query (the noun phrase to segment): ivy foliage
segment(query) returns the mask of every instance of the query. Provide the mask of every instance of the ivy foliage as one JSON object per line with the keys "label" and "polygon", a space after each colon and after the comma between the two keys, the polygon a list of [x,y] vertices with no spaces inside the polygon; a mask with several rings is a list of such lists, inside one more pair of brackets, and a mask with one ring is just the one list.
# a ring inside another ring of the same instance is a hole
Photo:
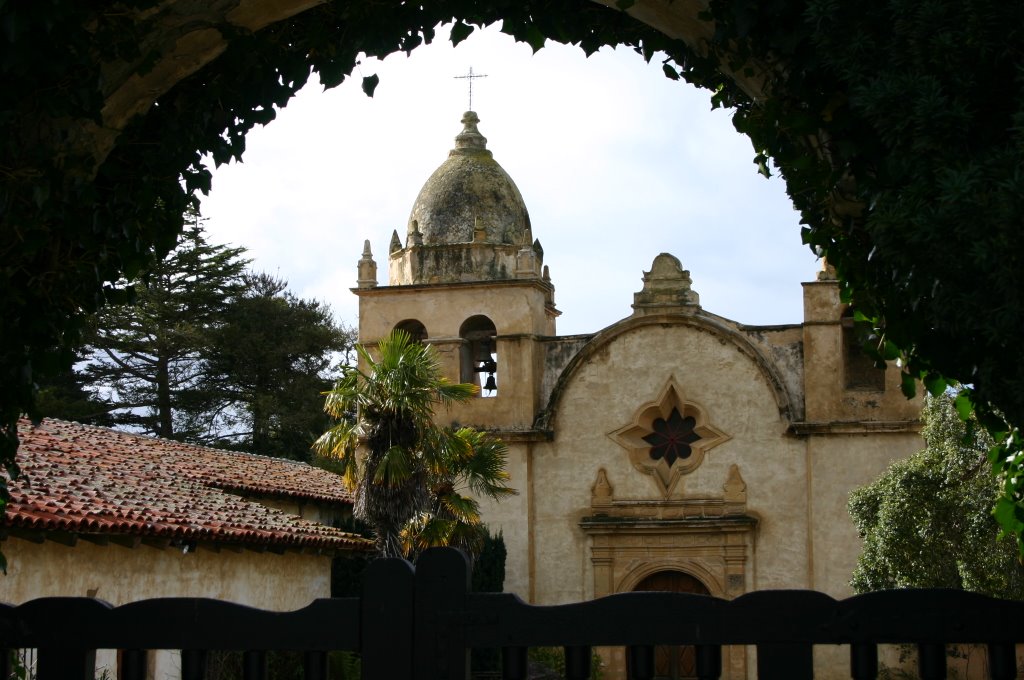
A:
{"label": "ivy foliage", "polygon": [[[695,51],[627,17],[628,0],[608,8],[586,0],[438,0],[430,2],[331,0],[251,34],[225,22],[215,9],[139,0],[84,3],[74,0],[0,3],[0,72],[5,84],[0,121],[9,134],[0,139],[0,372],[6,388],[0,396],[0,460],[11,462],[16,446],[15,420],[21,412],[35,413],[32,376],[68,364],[85,314],[124,294],[112,285],[170,251],[181,230],[181,214],[211,183],[202,159],[207,153],[217,164],[242,157],[248,130],[267,122],[314,73],[326,88],[342,83],[361,58],[414,49],[435,39],[435,26],[451,21],[456,44],[479,26],[500,22],[503,31],[539,50],[547,40],[577,44],[588,54],[605,45],[629,45],[648,59],[662,60],[666,75],[709,89],[713,105],[733,108],[736,128],[752,140],[759,169],[781,173],[804,223],[803,239],[836,268],[847,298],[876,330],[871,346],[879,361],[901,359],[909,392],[919,378],[936,394],[953,378],[966,386],[962,396],[996,437],[991,461],[1006,483],[999,517],[1017,534],[1024,530],[1024,458],[1017,426],[1024,421],[1024,365],[1014,344],[1024,328],[1021,225],[1024,220],[1024,3],[1001,0],[710,0],[703,17],[715,27],[710,43]],[[189,22],[221,32],[227,47],[218,58],[168,91],[120,132],[97,128],[109,88],[125,70],[144,74],[161,58],[160,31],[182,30]],[[116,136],[110,151],[89,147],[88,134]],[[362,85],[371,94],[377,82],[371,75]],[[729,73],[747,81],[742,89]]]}
{"label": "ivy foliage", "polygon": [[0,140],[0,377],[6,389],[0,393],[0,462],[12,464],[17,445],[16,420],[22,412],[38,418],[34,394],[37,375],[56,374],[70,366],[86,317],[107,303],[125,301],[127,294],[116,282],[133,277],[172,250],[183,228],[182,213],[210,188],[211,175],[203,157],[219,164],[242,158],[247,131],[270,121],[315,72],[324,88],[339,85],[365,56],[381,57],[433,41],[438,24],[455,21],[463,37],[479,26],[503,20],[503,29],[539,48],[547,35],[579,43],[587,52],[622,41],[651,52],[671,41],[624,15],[581,0],[486,5],[456,0],[417,4],[337,0],[316,7],[252,34],[198,12],[195,21],[221,31],[228,44],[216,61],[177,84],[118,134],[112,150],[102,154],[78,137],[98,125],[112,73],[130,63],[142,74],[159,58],[150,35],[181,26],[181,18],[158,9],[156,0],[86,3],[75,0],[42,0],[38,3],[0,3],[0,73],[6,85],[0,104],[0,122],[9,133]]}

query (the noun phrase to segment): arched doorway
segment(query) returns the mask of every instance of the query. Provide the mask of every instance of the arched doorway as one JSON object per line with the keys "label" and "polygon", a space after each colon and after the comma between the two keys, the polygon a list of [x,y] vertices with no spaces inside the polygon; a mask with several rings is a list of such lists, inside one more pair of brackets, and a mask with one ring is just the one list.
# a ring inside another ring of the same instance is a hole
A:
{"label": "arched doorway", "polygon": [[[696,654],[694,646],[660,645],[655,648],[654,661],[654,680],[681,680],[696,679]],[[703,595],[710,595],[708,588],[698,579],[686,573],[677,571],[659,571],[647,576],[635,587],[633,591],[650,591],[688,593]]]}

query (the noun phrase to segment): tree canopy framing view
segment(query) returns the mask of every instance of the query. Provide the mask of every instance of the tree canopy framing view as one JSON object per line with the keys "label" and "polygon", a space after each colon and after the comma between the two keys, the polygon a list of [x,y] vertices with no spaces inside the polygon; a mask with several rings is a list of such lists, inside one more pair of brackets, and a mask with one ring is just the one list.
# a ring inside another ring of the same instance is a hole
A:
{"label": "tree canopy framing view", "polygon": [[455,43],[479,26],[501,21],[503,31],[539,49],[547,39],[576,44],[589,53],[604,45],[627,45],[663,64],[666,75],[710,90],[712,105],[733,108],[736,129],[752,138],[762,172],[781,172],[804,224],[804,241],[835,267],[848,299],[876,331],[870,341],[879,360],[901,360],[908,392],[919,379],[935,394],[955,380],[964,386],[958,405],[964,416],[973,409],[996,439],[991,461],[1005,483],[996,513],[1004,527],[1019,536],[1024,530],[1024,455],[1017,425],[1024,421],[1024,368],[1017,345],[1024,323],[1021,227],[1024,208],[1024,73],[1021,69],[1024,3],[885,0],[869,3],[810,0],[675,2],[618,0],[613,8],[582,0],[545,0],[508,4],[450,0],[428,3],[216,1],[196,16],[193,4],[144,0],[84,4],[71,0],[6,4],[0,14],[3,25],[4,125],[0,247],[0,368],[7,388],[2,396],[3,462],[13,463],[18,415],[35,413],[34,383],[70,362],[87,314],[126,295],[116,284],[169,252],[182,230],[182,212],[210,187],[205,153],[219,163],[242,156],[247,130],[268,123],[315,71],[328,88],[348,77],[362,55],[381,56],[429,42],[438,23],[455,22]]}

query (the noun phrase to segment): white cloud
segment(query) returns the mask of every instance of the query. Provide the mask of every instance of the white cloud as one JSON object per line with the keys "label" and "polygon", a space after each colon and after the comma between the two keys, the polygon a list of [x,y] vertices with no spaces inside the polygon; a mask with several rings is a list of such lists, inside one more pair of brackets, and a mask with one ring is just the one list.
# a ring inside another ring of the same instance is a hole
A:
{"label": "white cloud", "polygon": [[[798,221],[778,177],[768,182],[756,174],[750,142],[733,131],[728,112],[710,110],[709,94],[663,76],[659,63],[646,64],[631,50],[603,50],[587,59],[578,48],[550,45],[537,53],[492,29],[476,32],[456,49],[443,40],[379,62],[369,59],[349,81],[327,93],[316,83],[306,87],[270,126],[250,132],[244,162],[215,170],[212,194],[202,202],[212,240],[247,246],[256,268],[288,278],[295,293],[328,301],[340,319],[355,325],[357,305],[351,292],[364,239],[371,240],[382,282],[386,280],[386,251],[393,229],[403,235],[411,205],[426,178],[448,156],[466,101],[465,81],[453,78],[469,68],[488,76],[474,82],[474,104],[490,149],[522,190],[556,288],[560,334],[593,332],[631,313],[632,293],[640,289],[642,273],[660,251],[672,252],[690,270],[705,309],[749,324],[792,323],[801,320],[801,282],[814,278],[814,256],[800,243]],[[360,92],[360,76],[377,73],[381,80],[373,99]]]}

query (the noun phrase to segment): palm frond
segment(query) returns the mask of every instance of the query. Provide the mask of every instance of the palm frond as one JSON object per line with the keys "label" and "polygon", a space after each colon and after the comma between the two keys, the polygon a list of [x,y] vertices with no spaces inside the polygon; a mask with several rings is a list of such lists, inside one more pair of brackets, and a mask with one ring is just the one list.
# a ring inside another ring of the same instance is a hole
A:
{"label": "palm frond", "polygon": [[313,444],[313,448],[318,455],[339,460],[342,468],[342,477],[347,488],[352,489],[356,486],[359,475],[357,459],[357,448],[361,430],[359,423],[355,422],[342,421],[322,434]]}
{"label": "palm frond", "polygon": [[351,417],[360,405],[361,391],[361,384],[366,383],[367,377],[354,367],[344,367],[342,377],[334,385],[332,389],[324,393],[325,397],[324,411],[335,418],[344,418]]}
{"label": "palm frond", "polygon": [[452,471],[457,479],[468,485],[473,492],[496,499],[518,494],[518,491],[508,485],[510,477],[507,471],[508,448],[503,442],[489,433],[469,428],[462,428],[455,433],[457,438],[465,442],[471,450],[472,454],[460,459],[458,469]]}
{"label": "palm frond", "polygon": [[437,498],[435,507],[437,508],[435,515],[446,518],[450,518],[466,524],[476,524],[480,522],[479,505],[476,500],[453,491]]}
{"label": "palm frond", "polygon": [[446,379],[442,378],[436,389],[436,397],[437,401],[447,408],[453,403],[465,403],[479,393],[479,386],[472,383],[452,383]]}
{"label": "palm frond", "polygon": [[403,546],[407,554],[411,555],[417,552],[433,547],[446,546],[450,544],[450,538],[455,531],[457,521],[439,518],[430,513],[421,513],[407,524],[401,534]]}
{"label": "palm frond", "polygon": [[403,446],[392,446],[380,457],[373,472],[372,483],[376,485],[384,485],[394,487],[401,485],[411,477],[413,467],[409,452]]}
{"label": "palm frond", "polygon": [[433,427],[423,434],[422,447],[422,453],[425,466],[433,475],[447,475],[451,472],[460,470],[465,464],[466,460],[474,454],[471,440],[459,435],[457,431],[450,428]]}

